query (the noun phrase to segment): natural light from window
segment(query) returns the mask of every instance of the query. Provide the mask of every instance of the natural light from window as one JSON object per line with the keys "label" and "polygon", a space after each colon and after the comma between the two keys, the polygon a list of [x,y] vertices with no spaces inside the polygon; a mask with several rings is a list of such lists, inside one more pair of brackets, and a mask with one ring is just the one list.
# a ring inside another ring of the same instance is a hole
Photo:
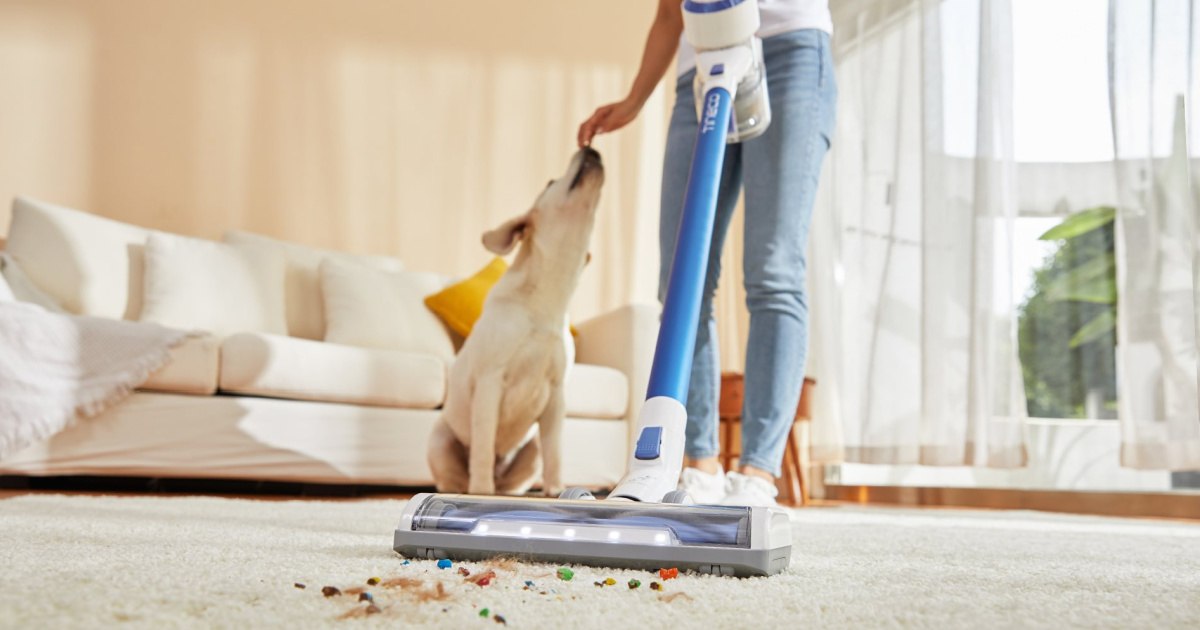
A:
{"label": "natural light from window", "polygon": [[[1101,162],[1113,159],[1112,139],[1108,98],[1107,59],[1107,2],[1100,0],[1012,0],[1013,60],[1013,137],[1015,158],[1019,162]],[[945,151],[952,156],[972,156],[975,152],[978,70],[974,54],[954,54],[979,49],[979,4],[968,0],[946,0],[941,6],[941,25]]]}
{"label": "natural light from window", "polygon": [[1014,153],[1018,162],[1094,162],[1112,160],[1113,152],[1108,97],[1107,59],[1107,21],[1108,3],[1102,0],[1013,0],[1014,110]]}

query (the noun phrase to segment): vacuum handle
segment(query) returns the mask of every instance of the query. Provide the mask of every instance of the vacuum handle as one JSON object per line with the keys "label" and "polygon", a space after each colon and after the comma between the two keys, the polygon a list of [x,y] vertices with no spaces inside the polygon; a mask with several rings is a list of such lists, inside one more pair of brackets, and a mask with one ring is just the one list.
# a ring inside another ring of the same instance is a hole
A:
{"label": "vacuum handle", "polygon": [[706,91],[684,202],[683,211],[670,271],[660,327],[646,398],[669,397],[685,404],[688,390],[713,232],[716,208],[731,116],[732,94],[723,87],[712,87]]}

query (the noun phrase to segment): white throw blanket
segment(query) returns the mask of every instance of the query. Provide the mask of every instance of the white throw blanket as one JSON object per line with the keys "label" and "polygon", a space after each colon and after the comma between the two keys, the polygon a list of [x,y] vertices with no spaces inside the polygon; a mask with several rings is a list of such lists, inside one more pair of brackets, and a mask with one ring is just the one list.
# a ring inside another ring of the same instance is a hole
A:
{"label": "white throw blanket", "polygon": [[195,333],[168,329],[158,325],[52,313],[36,305],[0,300],[0,459],[63,430],[77,419],[95,416],[120,401],[151,375],[169,362],[171,348]]}

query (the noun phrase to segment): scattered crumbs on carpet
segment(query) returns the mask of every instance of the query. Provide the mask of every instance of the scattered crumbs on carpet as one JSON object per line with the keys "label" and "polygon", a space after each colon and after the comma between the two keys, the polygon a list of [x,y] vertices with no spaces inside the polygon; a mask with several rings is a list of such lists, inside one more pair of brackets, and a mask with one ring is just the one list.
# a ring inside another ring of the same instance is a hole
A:
{"label": "scattered crumbs on carpet", "polygon": [[514,572],[519,568],[522,563],[517,558],[507,557],[498,557],[487,560],[484,565],[490,569]]}
{"label": "scattered crumbs on carpet", "polygon": [[400,578],[393,578],[383,581],[380,585],[386,588],[411,588],[420,586],[424,584],[424,581],[416,578],[398,577]]}
{"label": "scattered crumbs on carpet", "polygon": [[426,589],[419,590],[415,593],[418,603],[424,603],[430,601],[444,601],[450,597],[450,593],[446,591],[445,585],[441,582],[438,582],[435,587],[432,586]]}
{"label": "scattered crumbs on carpet", "polygon": [[475,575],[464,578],[464,582],[472,583],[482,587],[489,585],[491,580],[497,577],[496,571],[488,570],[487,572],[475,574]]}
{"label": "scattered crumbs on carpet", "polygon": [[[454,586],[435,579],[421,579],[410,577],[381,578],[372,577],[365,580],[367,585],[376,587],[375,593],[385,590],[405,596],[400,608],[392,606],[392,614],[411,605],[455,600],[459,594],[451,591]],[[388,614],[387,609],[379,605],[374,594],[363,586],[351,586],[343,590],[334,586],[325,586],[320,590],[325,597],[344,595],[357,596],[358,605],[342,614],[339,619],[365,618],[369,615]],[[485,587],[492,584],[498,577],[497,570],[515,570],[520,561],[502,557],[486,563],[474,570],[462,565],[455,567],[463,582]],[[657,600],[668,604],[680,601],[696,601],[686,592],[665,593],[665,586],[659,581],[650,581],[649,589],[658,593]],[[557,601],[565,601],[569,593],[558,594],[556,589],[539,590],[534,579],[525,579],[522,590],[532,591],[542,595],[553,595]],[[572,581],[578,573],[569,567],[561,567],[537,577],[554,577],[563,581]],[[497,624],[507,626],[507,619],[488,608],[482,608],[477,604],[472,604],[482,619],[490,618]],[[679,577],[678,568],[662,568],[656,577],[663,581]],[[618,580],[612,577],[603,577],[592,582],[598,587],[618,585]],[[635,577],[624,582],[630,591],[641,588],[643,582]],[[444,559],[437,563],[440,568],[449,568],[453,565],[450,560]],[[305,589],[307,584],[296,582],[294,588]],[[569,595],[572,601],[587,599]],[[449,607],[442,607],[442,613],[449,613]]]}
{"label": "scattered crumbs on carpet", "polygon": [[374,603],[372,603],[365,607],[355,607],[342,614],[339,618],[342,619],[347,619],[362,618],[370,615],[382,613],[382,609]]}

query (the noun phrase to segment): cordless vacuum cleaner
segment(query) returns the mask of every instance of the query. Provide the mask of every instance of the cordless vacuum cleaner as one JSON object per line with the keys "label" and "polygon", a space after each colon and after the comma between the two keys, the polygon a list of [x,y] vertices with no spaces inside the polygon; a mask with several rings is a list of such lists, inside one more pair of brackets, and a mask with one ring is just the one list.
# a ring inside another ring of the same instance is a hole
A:
{"label": "cordless vacuum cleaner", "polygon": [[760,40],[755,35],[760,22],[756,0],[686,0],[683,4],[685,36],[697,52],[696,93],[699,128],[646,399],[642,406],[627,474],[604,501],[597,501],[585,489],[569,488],[557,499],[431,494],[419,494],[406,506],[395,534],[394,549],[406,557],[480,559],[502,556],[531,560],[643,569],[675,568],[721,575],[772,575],[785,569],[790,561],[791,533],[788,514],[780,508],[697,506],[677,487],[684,456],[687,394],[698,325],[698,317],[713,230],[717,196],[726,144],[761,135],[771,120]]}

